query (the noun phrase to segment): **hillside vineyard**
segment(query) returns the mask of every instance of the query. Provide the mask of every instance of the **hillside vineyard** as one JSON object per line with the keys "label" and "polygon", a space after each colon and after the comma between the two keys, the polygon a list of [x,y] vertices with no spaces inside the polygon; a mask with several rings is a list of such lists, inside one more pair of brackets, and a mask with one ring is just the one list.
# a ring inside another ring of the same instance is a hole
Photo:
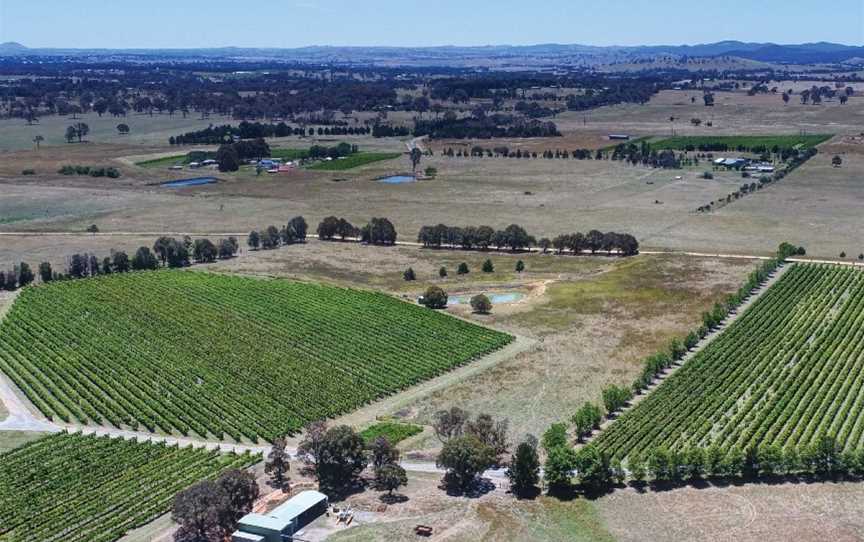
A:
{"label": "hillside vineyard", "polygon": [[0,328],[0,367],[46,416],[59,421],[104,424],[139,429],[265,441],[299,429],[307,422],[334,416],[442,373],[507,344],[512,337],[378,293],[293,282],[180,271],[163,271],[121,274],[69,282],[54,283],[24,290]]}

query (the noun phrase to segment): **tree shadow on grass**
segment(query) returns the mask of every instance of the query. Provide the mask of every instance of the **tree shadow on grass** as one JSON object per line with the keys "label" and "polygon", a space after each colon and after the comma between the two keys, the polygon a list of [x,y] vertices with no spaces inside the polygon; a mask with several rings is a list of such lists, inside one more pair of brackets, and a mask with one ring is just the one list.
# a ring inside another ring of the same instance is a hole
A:
{"label": "tree shadow on grass", "polygon": [[399,504],[404,503],[409,501],[409,497],[403,494],[393,494],[385,493],[379,496],[379,500],[383,503],[389,505]]}
{"label": "tree shadow on grass", "polygon": [[489,478],[479,478],[466,487],[460,487],[455,484],[448,484],[445,478],[439,486],[443,490],[450,496],[461,496],[469,498],[478,498],[491,492],[497,487]]}

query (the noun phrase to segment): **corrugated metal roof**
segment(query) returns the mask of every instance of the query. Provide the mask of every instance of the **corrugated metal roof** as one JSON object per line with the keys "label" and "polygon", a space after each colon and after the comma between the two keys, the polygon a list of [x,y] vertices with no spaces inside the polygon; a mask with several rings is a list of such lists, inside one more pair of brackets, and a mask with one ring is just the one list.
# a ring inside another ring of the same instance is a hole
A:
{"label": "corrugated metal roof", "polygon": [[262,536],[238,530],[232,534],[232,542],[236,542],[240,541],[245,542],[262,542],[266,539]]}
{"label": "corrugated metal roof", "polygon": [[270,515],[278,518],[288,523],[295,518],[304,512],[327,500],[327,496],[317,491],[304,491],[293,497],[272,511]]}
{"label": "corrugated metal roof", "polygon": [[241,529],[245,525],[272,530],[279,532],[283,531],[293,520],[304,512],[316,506],[320,503],[327,500],[327,496],[317,491],[304,491],[293,497],[267,514],[248,514],[242,518],[239,522]]}

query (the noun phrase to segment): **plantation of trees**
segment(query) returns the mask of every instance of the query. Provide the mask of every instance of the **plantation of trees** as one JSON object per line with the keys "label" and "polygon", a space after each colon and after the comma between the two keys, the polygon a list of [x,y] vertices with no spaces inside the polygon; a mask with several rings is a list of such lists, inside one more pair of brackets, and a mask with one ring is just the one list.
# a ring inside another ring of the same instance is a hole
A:
{"label": "plantation of trees", "polygon": [[591,444],[614,459],[628,459],[692,449],[708,449],[721,456],[750,454],[802,456],[831,438],[841,452],[859,452],[864,437],[864,272],[853,268],[826,265],[796,264],[732,325],[631,410],[623,414]]}
{"label": "plantation of trees", "polygon": [[115,438],[59,433],[35,441],[0,456],[0,540],[19,540],[109,542],[119,539],[127,532],[151,521],[169,510],[175,493],[205,478],[212,478],[229,469],[246,467],[260,460],[260,456],[225,454],[203,449],[182,448],[161,443],[145,443]]}
{"label": "plantation of trees", "polygon": [[332,417],[446,371],[507,344],[512,337],[397,300],[383,294],[279,280],[264,280],[171,270],[108,275],[24,289],[0,327],[0,367],[44,414],[52,419],[223,438],[269,440],[297,430],[309,421]]}

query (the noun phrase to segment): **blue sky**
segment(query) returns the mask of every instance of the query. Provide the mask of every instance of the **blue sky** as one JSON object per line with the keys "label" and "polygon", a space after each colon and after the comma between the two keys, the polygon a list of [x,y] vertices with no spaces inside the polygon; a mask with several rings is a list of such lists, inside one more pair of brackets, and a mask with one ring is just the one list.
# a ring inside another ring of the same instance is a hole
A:
{"label": "blue sky", "polygon": [[728,39],[790,43],[826,41],[864,45],[864,0],[832,0],[828,3],[797,0],[738,0],[707,2],[696,0],[551,0],[520,2],[508,0],[259,0],[255,1],[221,0],[0,0],[0,42],[17,41],[31,47],[101,47],[126,48],[239,46],[294,47],[309,45],[401,45],[409,46],[562,43],[614,45],[706,43]]}

